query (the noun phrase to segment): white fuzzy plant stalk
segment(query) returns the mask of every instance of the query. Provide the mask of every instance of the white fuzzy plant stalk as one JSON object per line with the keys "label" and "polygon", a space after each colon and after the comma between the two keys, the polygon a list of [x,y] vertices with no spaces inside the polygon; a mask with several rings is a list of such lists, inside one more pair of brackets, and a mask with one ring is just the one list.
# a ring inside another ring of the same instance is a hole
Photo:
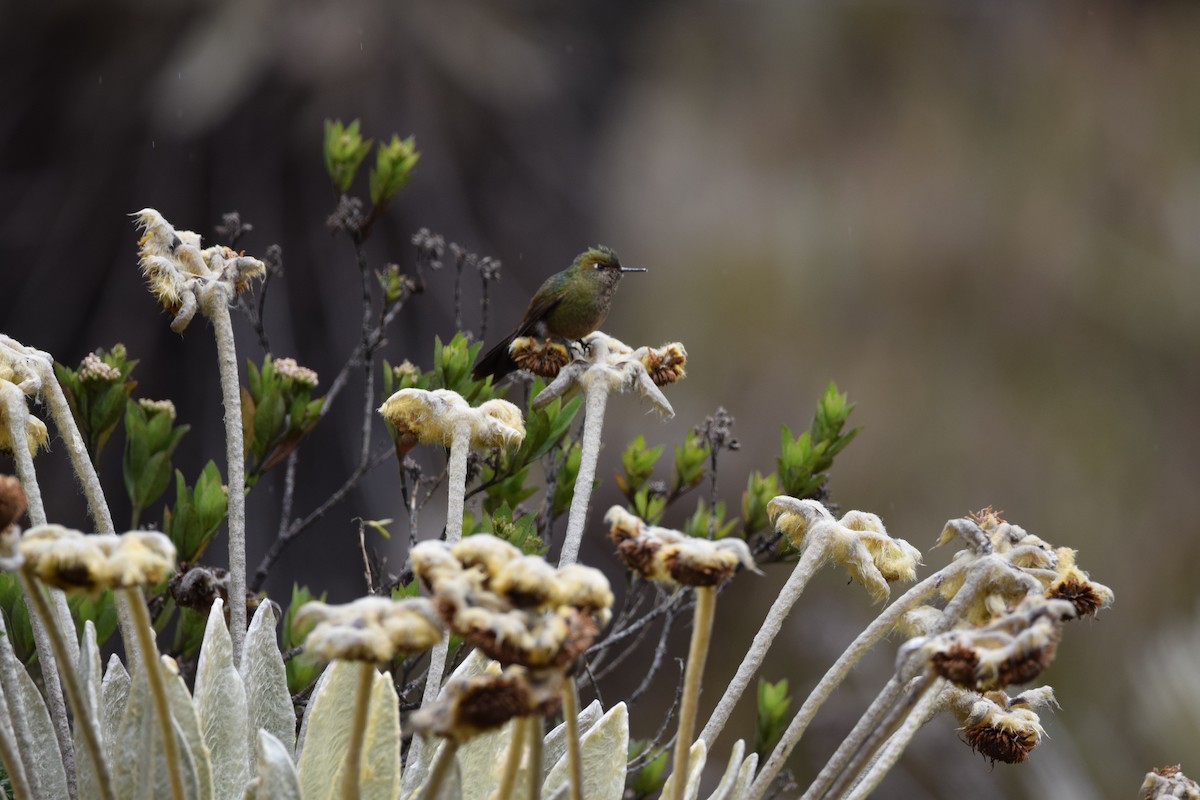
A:
{"label": "white fuzzy plant stalk", "polygon": [[713,586],[697,586],[695,590],[695,606],[692,637],[690,643],[674,751],[670,800],[683,800],[687,784],[688,764],[696,718],[702,677],[709,647],[715,611],[717,588]]}
{"label": "white fuzzy plant stalk", "polygon": [[[44,678],[47,702],[72,794],[74,797],[74,751],[55,650],[47,625],[54,625],[60,630],[75,630],[64,593],[50,589],[50,613],[47,620],[31,614],[31,626]],[[29,414],[24,393],[14,383],[0,379],[0,405],[19,480],[25,493],[30,520],[34,525],[45,524],[46,515],[34,467],[30,444],[35,448],[46,440],[45,426]],[[37,603],[23,583],[27,604],[32,606]],[[74,644],[76,658],[78,645],[72,636],[67,647],[70,655],[70,644]]]}
{"label": "white fuzzy plant stalk", "polygon": [[[48,353],[24,345],[0,333],[0,345],[6,358],[26,366],[25,379],[36,389],[49,411],[59,435],[65,444],[72,467],[84,493],[93,522],[98,533],[116,533],[110,510],[94,465],[90,458],[64,392],[53,371],[53,359]],[[122,637],[131,659],[136,658],[137,643],[132,621],[132,613],[124,596],[119,593],[114,596]],[[76,651],[72,641],[72,653]]]}
{"label": "white fuzzy plant stalk", "polygon": [[[39,585],[23,571],[20,576],[25,595],[32,603],[32,615],[41,618],[48,633],[75,721],[76,728],[80,732],[90,761],[97,777],[101,799],[106,800],[115,800],[112,777],[100,740],[99,725],[80,685],[78,673],[70,666],[67,638],[52,618],[52,610]],[[73,639],[74,627],[66,628],[71,631]]]}
{"label": "white fuzzy plant stalk", "polygon": [[581,459],[569,511],[567,527],[560,555],[559,566],[576,563],[581,545],[599,455],[605,410],[609,394],[635,389],[667,418],[674,415],[673,408],[657,386],[674,382],[682,377],[686,354],[678,342],[659,348],[643,347],[635,350],[598,330],[584,339],[584,355],[563,367],[555,378],[534,400],[534,408],[540,408],[577,385],[585,394],[584,423],[581,442]]}
{"label": "white fuzzy plant stalk", "polygon": [[235,663],[239,664],[246,631],[245,487],[243,437],[237,358],[229,306],[235,295],[248,288],[252,279],[262,277],[266,270],[261,260],[239,255],[228,247],[217,246],[200,249],[200,235],[191,231],[177,230],[156,210],[147,208],[133,214],[144,234],[139,241],[139,262],[150,289],[165,309],[174,315],[170,329],[182,333],[199,309],[211,322],[215,333],[226,433],[230,599],[230,629]]}
{"label": "white fuzzy plant stalk", "polygon": [[[451,545],[461,540],[464,514],[468,454],[474,448],[517,447],[526,435],[521,411],[511,403],[499,399],[490,400],[473,409],[459,393],[442,389],[431,391],[410,388],[395,392],[378,410],[398,432],[414,435],[421,443],[449,445],[447,519],[445,541]],[[421,705],[428,706],[437,700],[448,654],[449,637],[444,637],[432,650]],[[425,771],[423,738],[415,737],[410,747],[404,787],[406,792],[416,788]]]}
{"label": "white fuzzy plant stalk", "polygon": [[229,591],[230,630],[235,664],[240,664],[247,624],[245,595],[246,587],[244,442],[241,415],[241,404],[237,360],[229,305],[233,293],[224,283],[216,283],[202,296],[201,309],[214,325],[223,404],[226,445],[228,500],[228,543],[230,586]]}

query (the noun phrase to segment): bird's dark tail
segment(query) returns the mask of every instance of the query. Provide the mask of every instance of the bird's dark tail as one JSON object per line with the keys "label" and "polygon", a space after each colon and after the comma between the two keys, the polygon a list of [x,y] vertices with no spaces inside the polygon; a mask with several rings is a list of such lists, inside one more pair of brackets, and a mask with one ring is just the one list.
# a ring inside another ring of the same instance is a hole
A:
{"label": "bird's dark tail", "polygon": [[489,375],[493,376],[494,382],[498,382],[504,377],[517,369],[517,365],[509,353],[509,347],[519,332],[514,332],[499,342],[486,353],[475,366],[471,375],[477,380],[482,380]]}

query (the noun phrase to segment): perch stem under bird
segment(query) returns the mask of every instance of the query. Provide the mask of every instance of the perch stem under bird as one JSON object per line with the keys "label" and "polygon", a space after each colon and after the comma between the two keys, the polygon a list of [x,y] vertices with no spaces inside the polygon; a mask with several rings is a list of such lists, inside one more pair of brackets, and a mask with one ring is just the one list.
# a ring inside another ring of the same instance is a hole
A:
{"label": "perch stem under bird", "polygon": [[474,378],[481,379],[491,374],[498,381],[519,367],[508,351],[514,339],[524,336],[533,336],[543,339],[579,340],[597,330],[606,318],[615,292],[623,274],[629,272],[646,272],[644,268],[623,267],[615,251],[605,246],[595,246],[586,250],[575,258],[570,267],[547,278],[532,298],[523,318],[514,331],[499,342],[483,356],[473,371]]}

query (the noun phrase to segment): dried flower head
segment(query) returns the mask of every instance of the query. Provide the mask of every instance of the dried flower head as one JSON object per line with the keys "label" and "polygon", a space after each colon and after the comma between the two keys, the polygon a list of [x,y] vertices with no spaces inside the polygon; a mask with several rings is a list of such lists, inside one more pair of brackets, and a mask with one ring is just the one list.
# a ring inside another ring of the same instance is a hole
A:
{"label": "dried flower head", "polygon": [[426,599],[410,598],[398,600],[370,595],[343,605],[331,605],[316,601],[304,603],[296,617],[296,625],[315,624],[305,641],[306,652],[321,660],[335,659],[376,662],[388,662],[399,654],[406,654],[430,649],[442,639],[442,631],[432,605]]}
{"label": "dried flower head", "polygon": [[266,267],[262,261],[239,254],[224,245],[201,249],[200,235],[192,231],[176,230],[157,210],[146,208],[132,215],[142,232],[139,242],[139,265],[151,291],[164,309],[173,315],[172,329],[179,333],[189,324],[198,307],[198,293],[210,290],[218,282],[227,284],[232,292],[240,293],[248,289],[251,279],[265,275]]}
{"label": "dried flower head", "polygon": [[6,335],[0,333],[0,381],[6,381],[15,384],[26,396],[36,396],[41,392],[43,371],[39,367],[44,368],[45,373],[50,373],[53,360],[48,353],[26,346]]}
{"label": "dried flower head", "polygon": [[26,531],[20,543],[20,551],[25,561],[25,568],[47,584],[67,591],[80,589],[93,595],[108,589],[157,585],[175,571],[175,547],[167,536],[155,531],[133,531],[123,534],[86,534],[57,525],[38,525]]}
{"label": "dried flower head", "polygon": [[620,506],[612,506],[604,517],[610,527],[609,538],[617,547],[618,554],[627,567],[650,580],[676,585],[697,586],[717,586],[727,581],[742,567],[761,574],[744,540],[730,538],[715,540],[701,539],[673,530],[649,525]]}
{"label": "dried flower head", "polygon": [[950,708],[962,725],[960,729],[966,742],[976,751],[995,762],[1022,763],[1045,735],[1036,708],[1055,704],[1053,692],[1047,687],[1027,691],[1012,698],[1000,690],[981,695],[967,690],[954,689],[950,701]]}
{"label": "dried flower head", "polygon": [[1046,594],[1047,598],[1067,600],[1072,603],[1079,617],[1096,615],[1100,609],[1107,607],[1114,602],[1114,594],[1110,588],[1101,584],[1091,581],[1087,573],[1077,567],[1075,561],[1076,551],[1069,548],[1060,548],[1056,551],[1057,559],[1057,576],[1047,587]]}
{"label": "dried flower head", "polygon": [[450,628],[469,643],[503,664],[520,664],[534,669],[568,667],[595,640],[601,625],[608,623],[613,597],[606,578],[594,568],[574,566],[555,569],[538,556],[525,556],[517,547],[488,533],[469,536],[452,546],[439,541],[423,542],[411,551],[414,572],[432,594],[437,610]]}
{"label": "dried flower head", "polygon": [[652,378],[642,360],[643,348],[636,351],[618,340],[597,330],[584,338],[582,353],[560,370],[552,382],[538,394],[533,403],[534,408],[540,408],[577,387],[585,389],[598,385],[613,393],[618,393],[636,389],[643,400],[647,400],[661,413],[669,417],[674,415],[673,409]]}
{"label": "dried flower head", "polygon": [[544,340],[527,336],[515,337],[509,347],[509,354],[518,367],[539,376],[552,379],[558,376],[559,372],[571,361],[571,354],[567,346],[557,341],[549,339]]}
{"label": "dried flower head", "polygon": [[1200,784],[1186,776],[1181,770],[1181,764],[1159,768],[1153,768],[1146,776],[1139,793],[1140,800],[1164,800],[1178,798],[1186,798],[1186,800],[1200,800]]}
{"label": "dried flower head", "polygon": [[885,600],[890,596],[890,582],[914,580],[921,553],[906,541],[889,537],[879,516],[867,512],[849,511],[838,522],[820,502],[781,495],[772,499],[767,506],[768,515],[776,529],[786,537],[789,543],[803,553],[812,547],[821,547],[822,559],[842,565],[855,581],[863,585],[876,603]]}
{"label": "dried flower head", "polygon": [[1065,601],[1042,601],[1030,603],[983,628],[955,630],[931,637],[911,641],[907,647],[919,648],[937,674],[961,686],[982,691],[997,689],[1010,685],[1026,683],[1034,679],[1053,661],[1061,635],[1061,620],[1075,616],[1073,607]]}
{"label": "dried flower head", "polygon": [[301,366],[293,358],[282,358],[273,360],[273,365],[276,372],[283,377],[309,389],[313,389],[317,387],[319,380],[318,375],[314,370]]}
{"label": "dried flower head", "polygon": [[645,369],[655,384],[660,387],[674,383],[684,378],[686,374],[685,370],[687,358],[686,351],[681,343],[675,342],[656,348],[642,347],[637,352]]}
{"label": "dried flower head", "polygon": [[561,674],[554,672],[531,673],[518,666],[511,666],[499,674],[493,673],[465,679],[454,679],[447,684],[437,702],[412,714],[410,721],[415,730],[461,743],[481,733],[499,727],[515,717],[553,714],[559,710],[561,701]]}
{"label": "dried flower head", "polygon": [[410,433],[423,443],[450,445],[456,428],[462,423],[468,425],[471,448],[511,447],[519,445],[525,435],[523,418],[519,409],[511,403],[497,399],[490,400],[473,409],[459,393],[443,389],[431,391],[413,388],[407,388],[394,393],[378,410],[402,434]]}
{"label": "dried flower head", "polygon": [[0,532],[4,531],[19,520],[26,510],[27,506],[27,498],[18,478],[11,475],[0,475]]}

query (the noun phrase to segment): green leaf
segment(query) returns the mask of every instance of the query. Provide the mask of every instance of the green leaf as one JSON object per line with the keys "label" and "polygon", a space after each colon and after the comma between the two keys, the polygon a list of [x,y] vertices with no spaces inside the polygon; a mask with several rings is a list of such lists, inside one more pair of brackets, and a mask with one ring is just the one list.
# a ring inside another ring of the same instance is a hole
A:
{"label": "green leaf", "polygon": [[281,428],[286,414],[286,408],[284,399],[278,391],[271,391],[263,397],[262,401],[257,405],[254,422],[254,454],[260,462],[282,432]]}
{"label": "green leaf", "polygon": [[335,189],[340,194],[346,194],[362,161],[370,150],[371,140],[363,140],[359,131],[360,125],[359,120],[355,120],[347,126],[339,120],[335,121],[325,120],[324,157],[326,168]]}
{"label": "green leaf", "polygon": [[700,484],[707,475],[707,464],[712,451],[696,431],[692,430],[688,433],[684,443],[674,448],[675,458],[671,486],[671,495],[676,496]]}
{"label": "green leaf", "polygon": [[378,207],[387,202],[408,183],[411,177],[411,170],[421,155],[416,151],[414,136],[403,140],[394,134],[388,145],[378,145],[376,164],[369,175],[369,187],[371,202]]}
{"label": "green leaf", "polygon": [[788,683],[786,679],[773,683],[760,679],[758,683],[757,698],[757,713],[755,751],[762,759],[773,750],[781,737],[790,719],[791,698],[788,694]]}

